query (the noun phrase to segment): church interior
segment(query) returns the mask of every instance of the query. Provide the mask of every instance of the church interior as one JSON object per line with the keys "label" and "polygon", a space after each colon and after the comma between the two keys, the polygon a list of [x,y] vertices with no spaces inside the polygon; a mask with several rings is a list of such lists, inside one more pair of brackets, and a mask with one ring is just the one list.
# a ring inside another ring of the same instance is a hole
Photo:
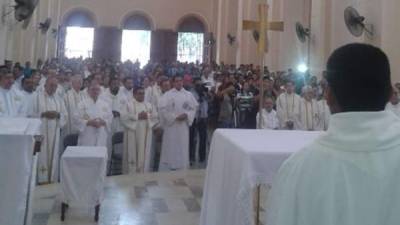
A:
{"label": "church interior", "polygon": [[[207,64],[244,65],[265,66],[270,71],[305,70],[319,81],[323,76],[328,58],[336,48],[349,43],[363,43],[375,46],[383,50],[389,58],[393,85],[400,81],[400,26],[396,18],[400,13],[400,0],[167,0],[0,0],[0,63],[8,61],[24,63],[30,61],[34,69],[38,61],[45,62],[54,58],[90,58],[94,60],[122,63],[128,60],[145,65],[149,62],[162,62],[189,61]],[[233,131],[226,137],[217,131],[207,134],[207,160],[189,165],[190,169],[130,174],[115,174],[113,170],[123,170],[117,157],[118,165],[105,164],[107,176],[102,181],[102,200],[99,216],[97,208],[62,204],[64,187],[59,183],[33,184],[29,196],[25,196],[23,212],[13,219],[3,220],[4,212],[14,212],[0,203],[0,221],[5,221],[4,225],[94,225],[217,225],[230,224],[223,218],[230,218],[238,224],[268,225],[265,220],[267,195],[270,185],[256,186],[259,177],[234,177],[230,174],[245,174],[249,169],[245,165],[275,163],[282,160],[278,157],[267,162],[227,151],[246,148],[240,143],[253,138],[260,141],[248,144],[256,151],[265,140],[260,136],[246,133],[240,134]],[[29,4],[35,5],[29,18],[19,21],[15,15],[19,4]],[[237,209],[229,211],[233,207],[223,202],[213,205],[213,198],[217,199],[217,191],[206,192],[206,189],[219,190],[226,196],[226,203],[237,204]],[[346,23],[346,12],[362,16],[357,28]],[[305,133],[304,140],[294,141],[293,145],[305,145],[316,137]],[[247,27],[245,21],[254,21],[269,27],[260,34],[258,25]],[[260,5],[266,5],[267,20],[260,21]],[[0,173],[4,177],[10,177],[12,170]],[[0,131],[0,143],[12,139],[2,139],[3,132]],[[247,184],[252,190],[241,190]],[[280,24],[279,28],[274,29],[272,23]],[[249,212],[237,213],[247,207]],[[68,163],[60,162],[63,169]],[[220,141],[226,143],[225,147],[219,145]],[[0,190],[2,196],[8,195]],[[227,207],[223,212],[217,210]],[[0,189],[4,181],[0,180]],[[265,38],[264,44],[259,43]],[[230,164],[239,162],[236,166]]]}

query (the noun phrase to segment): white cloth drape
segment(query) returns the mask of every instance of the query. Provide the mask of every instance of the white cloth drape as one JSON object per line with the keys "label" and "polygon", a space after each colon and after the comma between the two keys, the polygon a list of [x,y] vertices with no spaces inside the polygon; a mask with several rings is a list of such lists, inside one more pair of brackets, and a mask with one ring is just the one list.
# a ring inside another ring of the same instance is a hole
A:
{"label": "white cloth drape", "polygon": [[200,220],[200,225],[219,225],[223,224],[238,225],[254,225],[253,210],[253,189],[259,185],[272,183],[275,175],[282,163],[286,159],[293,153],[298,151],[311,142],[321,134],[320,132],[298,131],[251,130],[225,129],[219,129],[214,132],[211,144],[202,202],[202,208]]}

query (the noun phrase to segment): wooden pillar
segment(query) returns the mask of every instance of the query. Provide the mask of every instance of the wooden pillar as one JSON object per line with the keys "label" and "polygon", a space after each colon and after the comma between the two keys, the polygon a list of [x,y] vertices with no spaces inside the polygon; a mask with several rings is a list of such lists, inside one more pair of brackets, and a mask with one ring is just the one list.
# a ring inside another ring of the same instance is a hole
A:
{"label": "wooden pillar", "polygon": [[152,31],[151,40],[151,44],[150,59],[154,62],[162,62],[166,61],[170,62],[172,61],[176,61],[177,57],[177,41],[178,37],[177,32],[175,32],[171,30],[164,30],[160,29],[158,30]]}
{"label": "wooden pillar", "polygon": [[93,47],[93,52],[92,57],[97,60],[105,59],[115,61],[120,61],[121,55],[122,32],[122,30],[116,27],[110,27],[102,26],[95,29]]}

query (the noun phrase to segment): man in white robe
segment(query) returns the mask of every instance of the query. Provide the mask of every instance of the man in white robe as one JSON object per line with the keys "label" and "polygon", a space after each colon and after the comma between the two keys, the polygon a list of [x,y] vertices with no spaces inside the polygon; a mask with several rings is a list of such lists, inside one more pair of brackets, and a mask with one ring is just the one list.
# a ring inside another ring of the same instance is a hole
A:
{"label": "man in white robe", "polygon": [[101,88],[97,81],[94,80],[90,82],[88,89],[87,90],[89,96],[79,103],[74,118],[76,124],[79,131],[78,145],[83,146],[102,146],[107,147],[108,140],[111,129],[111,124],[113,116],[112,111],[109,104],[101,98],[99,98]]}
{"label": "man in white robe", "polygon": [[57,182],[59,173],[60,142],[61,128],[66,124],[67,118],[67,112],[63,100],[56,93],[58,82],[56,77],[51,76],[46,79],[44,87],[44,91],[36,92],[33,98],[31,116],[42,119],[41,128],[41,134],[43,135],[43,139],[38,159],[38,170],[37,174],[38,179],[38,183],[50,183]]}
{"label": "man in white robe", "polygon": [[134,84],[133,79],[132,77],[127,77],[123,78],[123,87],[121,87],[119,91],[120,91],[123,96],[128,100],[131,100],[133,97],[133,88]]}
{"label": "man in white robe", "polygon": [[0,70],[0,117],[22,117],[26,116],[26,104],[24,104],[23,95],[21,92],[14,88],[12,88],[14,80],[13,75],[7,68],[3,67]]}
{"label": "man in white robe", "polygon": [[110,81],[109,86],[101,95],[101,97],[109,103],[111,107],[113,114],[113,118],[111,128],[111,133],[113,134],[117,132],[120,132],[124,130],[123,126],[121,125],[120,116],[121,107],[126,105],[128,101],[127,100],[126,96],[122,93],[120,85],[120,81],[119,78],[111,78]]}
{"label": "man in white robe", "polygon": [[285,87],[286,91],[280,95],[277,99],[276,104],[278,118],[280,122],[280,128],[290,130],[296,129],[295,130],[301,129],[300,116],[300,107],[301,97],[294,92],[295,87],[293,81],[287,81]]}
{"label": "man in white robe", "polygon": [[121,107],[121,121],[125,129],[124,134],[124,147],[122,163],[123,173],[127,174],[149,172],[152,170],[150,164],[152,161],[151,149],[153,129],[158,122],[157,110],[155,110],[152,104],[144,101],[145,92],[143,88],[137,88],[134,92],[134,98],[127,102],[127,104]]}
{"label": "man in white robe", "polygon": [[293,155],[283,164],[275,178],[268,196],[266,215],[266,225],[375,225],[379,224],[392,225],[400,224],[400,181],[398,177],[400,173],[400,120],[393,113],[384,111],[385,105],[389,101],[392,90],[390,76],[390,68],[388,58],[380,49],[364,44],[349,44],[338,49],[328,58],[327,69],[328,87],[326,91],[327,101],[332,113],[331,119],[327,133],[318,138],[312,143]]}
{"label": "man in white robe", "polygon": [[400,116],[400,104],[397,90],[394,88],[393,87],[393,92],[392,96],[390,100],[387,104],[386,106],[386,110],[390,111],[397,115],[398,116]]}
{"label": "man in white robe", "polygon": [[274,130],[279,129],[279,122],[276,111],[273,108],[274,103],[272,98],[266,98],[264,101],[264,106],[261,112],[262,119],[262,123],[260,127],[259,125],[260,113],[257,113],[257,129],[267,129]]}
{"label": "man in white robe", "polygon": [[65,105],[68,113],[68,119],[66,127],[66,133],[69,134],[73,134],[78,133],[78,128],[74,125],[76,125],[73,121],[73,116],[76,109],[77,111],[78,105],[81,101],[83,101],[84,96],[82,91],[81,90],[83,82],[81,75],[77,74],[71,78],[71,84],[72,88],[67,92],[64,98]]}
{"label": "man in white robe", "polygon": [[317,128],[317,130],[324,131],[326,131],[328,128],[330,116],[331,115],[329,107],[324,97],[322,99],[318,101],[318,110],[320,121],[319,120],[319,125]]}
{"label": "man in white robe", "polygon": [[163,130],[162,147],[160,163],[160,170],[163,171],[185,169],[189,168],[189,128],[193,122],[197,111],[198,104],[193,95],[184,89],[181,77],[175,77],[174,82],[174,88],[165,93],[159,107],[159,114],[162,118]]}
{"label": "man in white robe", "polygon": [[308,86],[304,86],[302,91],[303,93],[303,97],[300,102],[300,128],[301,130],[310,131],[318,130],[320,121],[317,101],[313,98],[313,91],[312,87]]}

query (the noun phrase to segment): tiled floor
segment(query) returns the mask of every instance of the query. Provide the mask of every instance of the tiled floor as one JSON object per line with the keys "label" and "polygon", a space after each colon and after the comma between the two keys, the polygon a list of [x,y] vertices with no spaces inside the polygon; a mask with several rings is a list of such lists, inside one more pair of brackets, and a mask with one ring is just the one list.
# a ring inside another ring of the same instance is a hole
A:
{"label": "tiled floor", "polygon": [[[106,181],[105,196],[100,213],[99,224],[102,225],[198,225],[199,221],[201,202],[205,172],[204,170],[191,170],[187,171],[180,171],[168,173],[154,173],[141,175],[127,176],[118,176],[108,177]],[[94,209],[81,209],[71,207],[68,211],[64,222],[60,222],[60,216],[59,185],[54,185],[39,186],[35,192],[33,225],[94,225]]]}

